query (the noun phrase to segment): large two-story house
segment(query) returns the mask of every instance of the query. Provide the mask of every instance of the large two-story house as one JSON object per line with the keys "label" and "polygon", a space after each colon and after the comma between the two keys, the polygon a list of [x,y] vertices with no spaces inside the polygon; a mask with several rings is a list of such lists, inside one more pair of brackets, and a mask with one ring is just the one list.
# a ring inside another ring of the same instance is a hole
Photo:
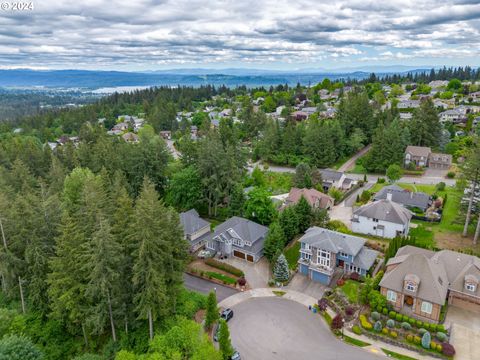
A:
{"label": "large two-story house", "polygon": [[189,242],[191,252],[194,252],[206,244],[210,240],[211,236],[210,223],[200,217],[198,213],[194,208],[190,210],[185,212],[180,213],[180,221],[183,228],[184,234],[185,239]]}
{"label": "large two-story house", "polygon": [[206,243],[206,248],[220,253],[225,256],[232,256],[252,262],[257,262],[263,255],[263,245],[268,232],[268,227],[256,223],[250,220],[235,216],[218,225],[217,224],[211,239]]}
{"label": "large two-story house", "polygon": [[432,202],[431,198],[428,194],[421,192],[413,192],[402,188],[396,185],[390,185],[384,187],[374,195],[373,201],[385,199],[389,196],[391,196],[391,200],[407,208],[418,208],[425,212],[430,206]]}
{"label": "large two-story house", "polygon": [[348,273],[355,272],[361,275],[366,275],[378,256],[378,252],[364,246],[366,240],[356,236],[349,235],[319,227],[311,227],[305,233],[299,241],[301,245],[300,252],[299,267],[300,273],[304,274],[312,280],[328,285],[331,281],[337,267]]}
{"label": "large two-story house", "polygon": [[436,322],[440,320],[441,309],[448,301],[449,305],[480,313],[480,291],[478,287],[480,279],[480,258],[448,250],[444,250],[437,252],[412,246],[405,246],[398,250],[396,256],[388,261],[385,274],[380,283],[380,290],[395,310],[416,318]]}
{"label": "large two-story house", "polygon": [[388,193],[386,199],[378,200],[360,207],[353,212],[352,223],[352,231],[356,233],[378,236],[386,238],[394,238],[398,236],[406,237],[408,234],[410,226],[410,221],[412,217],[412,212],[401,205],[392,201],[392,194]]}
{"label": "large two-story house", "polygon": [[407,146],[404,157],[404,162],[405,166],[409,166],[411,164],[421,167],[428,167],[436,169],[449,169],[451,165],[452,161],[452,156],[448,154],[432,153],[431,149],[430,147],[412,146]]}
{"label": "large two-story house", "polygon": [[300,201],[301,197],[304,197],[313,209],[329,209],[333,208],[334,204],[334,199],[328,195],[320,192],[315,189],[307,189],[305,188],[301,189],[297,188],[292,188],[289,193],[285,200],[284,205],[285,207],[297,204]]}

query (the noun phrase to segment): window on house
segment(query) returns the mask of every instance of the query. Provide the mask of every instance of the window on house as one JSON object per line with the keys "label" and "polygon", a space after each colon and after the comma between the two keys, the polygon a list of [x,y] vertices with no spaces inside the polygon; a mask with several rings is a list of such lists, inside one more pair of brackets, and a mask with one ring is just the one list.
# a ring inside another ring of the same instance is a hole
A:
{"label": "window on house", "polygon": [[306,250],[310,250],[310,245],[306,243],[304,243],[304,249]]}
{"label": "window on house", "polygon": [[431,314],[432,312],[432,304],[428,302],[423,301],[421,307],[421,312],[428,313],[426,314]]}
{"label": "window on house", "polygon": [[210,249],[215,250],[215,245],[213,241],[208,241],[206,245],[207,248]]}
{"label": "window on house", "polygon": [[473,292],[475,291],[476,287],[476,285],[471,283],[469,283],[465,284],[466,291],[467,290]]}
{"label": "window on house", "polygon": [[396,302],[397,298],[397,296],[396,292],[389,290],[387,290],[387,300],[391,302]]}
{"label": "window on house", "polygon": [[249,241],[245,241],[245,246],[252,246],[252,243]]}
{"label": "window on house", "polygon": [[317,263],[323,266],[330,267],[330,253],[324,250],[320,250],[318,253],[317,259]]}
{"label": "window on house", "polygon": [[340,252],[340,256],[344,257],[348,257],[348,254],[344,253],[345,252]]}
{"label": "window on house", "polygon": [[407,283],[405,289],[406,287],[406,290],[414,292],[415,290],[416,292],[416,285],[415,285],[411,283]]}
{"label": "window on house", "polygon": [[379,219],[373,218],[373,222],[377,222],[378,224]]}
{"label": "window on house", "polygon": [[243,241],[241,239],[237,239],[235,238],[234,237],[233,242],[234,245],[242,247],[243,245]]}
{"label": "window on house", "polygon": [[311,260],[311,254],[303,253],[302,254],[302,258],[306,260]]}

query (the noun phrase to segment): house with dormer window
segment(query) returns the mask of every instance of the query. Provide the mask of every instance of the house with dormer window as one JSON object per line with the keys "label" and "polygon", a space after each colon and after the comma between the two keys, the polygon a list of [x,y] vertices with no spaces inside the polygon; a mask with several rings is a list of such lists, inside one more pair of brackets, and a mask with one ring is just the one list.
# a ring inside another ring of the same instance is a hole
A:
{"label": "house with dormer window", "polygon": [[364,246],[366,240],[362,238],[318,227],[311,227],[305,233],[299,241],[301,245],[300,252],[299,267],[300,273],[304,274],[312,280],[329,285],[336,270],[342,271],[348,273],[355,272],[363,276],[367,274],[368,270],[372,267],[379,253]]}
{"label": "house with dormer window", "polygon": [[206,248],[228,257],[232,256],[238,258],[251,262],[257,262],[263,255],[263,245],[268,232],[268,227],[256,223],[250,220],[235,216],[216,226],[211,238],[206,242]]}
{"label": "house with dormer window", "polygon": [[474,312],[480,312],[480,292],[478,288],[480,277],[480,258],[448,250],[444,250],[437,252],[412,246],[406,246],[399,249],[395,257],[390,259],[387,263],[385,274],[380,283],[380,290],[395,310],[418,319],[436,322],[440,320],[441,309],[447,304]]}

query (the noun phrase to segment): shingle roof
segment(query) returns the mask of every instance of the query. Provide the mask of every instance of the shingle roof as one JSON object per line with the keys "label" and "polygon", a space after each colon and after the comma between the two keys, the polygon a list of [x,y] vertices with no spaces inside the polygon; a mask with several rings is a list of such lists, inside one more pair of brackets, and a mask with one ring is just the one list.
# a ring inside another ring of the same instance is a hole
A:
{"label": "shingle roof", "polygon": [[414,156],[422,156],[426,158],[431,152],[431,148],[429,147],[413,146],[409,145],[406,149],[406,153],[409,153],[413,155]]}
{"label": "shingle roof", "polygon": [[398,204],[394,202],[389,200],[383,199],[374,202],[363,206],[354,211],[353,214],[360,217],[374,218],[388,222],[405,225],[411,220],[412,214],[409,210]]}
{"label": "shingle roof", "polygon": [[194,208],[185,212],[180,213],[180,221],[182,225],[184,230],[184,234],[187,235],[192,234],[205,227],[210,225],[210,223],[200,217],[198,213]]}
{"label": "shingle roof", "polygon": [[[386,273],[379,285],[396,291],[403,292],[403,278],[408,274],[414,274],[420,278],[420,285],[416,295],[420,298],[440,304],[444,304],[446,296],[446,289],[450,289],[456,291],[469,295],[480,296],[480,288],[477,286],[474,292],[465,290],[465,278],[472,276],[480,280],[480,259],[474,256],[460,253],[449,250],[444,250],[437,252],[412,246],[404,246],[398,250],[396,256],[388,261],[387,266],[391,265],[398,264],[394,269]],[[440,296],[444,297],[440,302]]]}
{"label": "shingle roof", "polygon": [[245,249],[255,253],[262,248],[266,236],[268,232],[268,227],[256,223],[250,220],[235,216],[216,226],[213,237],[218,236],[222,234],[228,238],[233,238],[234,236],[228,230],[233,230],[241,239],[252,243],[252,246],[244,246]]}
{"label": "shingle roof", "polygon": [[333,205],[334,199],[328,195],[322,193],[315,189],[306,189],[292,188],[290,191],[288,196],[286,200],[287,204],[296,204],[300,199],[303,195],[308,202],[312,207],[315,206],[317,199],[319,202],[319,207],[323,209],[327,208],[329,205]]}
{"label": "shingle roof", "polygon": [[374,200],[379,200],[387,198],[387,194],[392,194],[392,201],[403,205],[409,207],[417,207],[426,210],[429,206],[430,201],[430,197],[428,194],[421,192],[411,192],[404,189],[396,185],[391,185],[383,188],[374,196]]}
{"label": "shingle roof", "polygon": [[366,241],[365,239],[359,237],[341,233],[327,229],[313,226],[309,228],[299,240],[301,242],[307,243],[315,247],[336,253],[343,252],[353,256],[356,256],[360,251]]}
{"label": "shingle roof", "polygon": [[319,172],[321,173],[323,182],[324,181],[336,181],[340,180],[343,175],[343,173],[341,172],[329,169],[320,169]]}

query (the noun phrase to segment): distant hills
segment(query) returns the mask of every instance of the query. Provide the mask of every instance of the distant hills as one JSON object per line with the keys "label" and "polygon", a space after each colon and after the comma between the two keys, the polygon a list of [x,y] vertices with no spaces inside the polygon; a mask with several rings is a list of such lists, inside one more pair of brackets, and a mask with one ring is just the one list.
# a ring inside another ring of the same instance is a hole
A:
{"label": "distant hills", "polygon": [[[333,80],[342,78],[363,79],[369,76],[372,71],[344,71],[340,70],[326,71],[311,69],[292,71],[275,71],[256,69],[222,69],[218,70],[206,69],[182,69],[142,72],[100,71],[78,70],[50,70],[11,69],[7,70],[0,70],[0,87],[19,87],[23,88],[36,87],[59,88],[74,88],[95,89],[111,87],[140,86],[174,86],[178,85],[199,86],[209,84],[217,86],[224,85],[231,87],[245,85],[250,87],[262,85],[266,86],[284,84],[294,85],[300,83],[304,85],[317,83],[326,78]],[[406,72],[406,68],[401,71],[394,71],[390,68],[388,72],[380,70],[377,75],[396,72],[401,73]],[[407,70],[413,72],[423,72],[428,70],[424,69]]]}

